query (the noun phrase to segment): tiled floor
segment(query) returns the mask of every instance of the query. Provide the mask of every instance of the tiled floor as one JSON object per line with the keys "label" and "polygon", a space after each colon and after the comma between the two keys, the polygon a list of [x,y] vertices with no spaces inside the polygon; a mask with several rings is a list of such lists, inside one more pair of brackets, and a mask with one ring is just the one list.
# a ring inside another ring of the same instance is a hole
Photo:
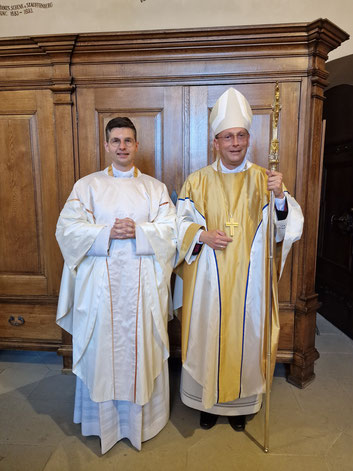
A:
{"label": "tiled floor", "polygon": [[304,390],[300,390],[286,382],[282,368],[277,368],[271,399],[271,420],[270,453],[264,454],[258,443],[263,443],[263,411],[248,423],[244,433],[238,433],[232,430],[226,419],[221,418],[213,429],[206,431],[199,428],[199,413],[182,405],[178,395],[179,365],[175,361],[171,368],[172,398],[171,418],[168,424],[157,437],[143,444],[141,452],[136,451],[127,440],[121,441],[106,454],[101,457],[98,439],[94,437],[82,438],[79,426],[72,423],[74,388],[74,375],[61,375],[61,359],[52,353],[40,352],[0,351],[0,471],[82,471],[177,470],[199,471],[229,470],[256,471],[353,471],[353,342],[324,319],[318,315],[318,334],[316,344],[321,356],[316,365],[316,380]]}

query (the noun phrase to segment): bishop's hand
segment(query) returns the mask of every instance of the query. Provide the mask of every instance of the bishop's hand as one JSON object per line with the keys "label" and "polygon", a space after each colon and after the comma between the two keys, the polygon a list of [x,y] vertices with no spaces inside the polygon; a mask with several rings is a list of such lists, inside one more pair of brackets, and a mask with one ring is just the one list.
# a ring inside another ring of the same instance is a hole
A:
{"label": "bishop's hand", "polygon": [[284,198],[285,196],[284,192],[283,191],[283,185],[282,183],[283,175],[279,172],[271,170],[266,170],[266,173],[268,177],[268,187],[267,187],[269,191],[273,191],[276,198]]}
{"label": "bishop's hand", "polygon": [[232,242],[232,238],[228,237],[226,233],[217,229],[217,230],[206,231],[202,231],[199,238],[199,241],[206,244],[215,250],[222,250],[226,248],[228,244],[228,243]]}
{"label": "bishop's hand", "polygon": [[134,238],[136,237],[135,230],[136,223],[130,218],[124,218],[122,219],[116,218],[113,227],[111,228],[110,237],[112,239],[127,239]]}

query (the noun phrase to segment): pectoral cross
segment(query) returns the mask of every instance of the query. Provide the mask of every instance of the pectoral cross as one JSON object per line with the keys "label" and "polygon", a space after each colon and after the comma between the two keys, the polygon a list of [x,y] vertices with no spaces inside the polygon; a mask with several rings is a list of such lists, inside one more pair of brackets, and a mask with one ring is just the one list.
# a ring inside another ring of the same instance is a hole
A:
{"label": "pectoral cross", "polygon": [[239,225],[238,223],[234,221],[233,217],[231,216],[229,221],[226,221],[225,225],[228,227],[230,227],[230,236],[233,237],[234,235],[234,227],[238,227]]}

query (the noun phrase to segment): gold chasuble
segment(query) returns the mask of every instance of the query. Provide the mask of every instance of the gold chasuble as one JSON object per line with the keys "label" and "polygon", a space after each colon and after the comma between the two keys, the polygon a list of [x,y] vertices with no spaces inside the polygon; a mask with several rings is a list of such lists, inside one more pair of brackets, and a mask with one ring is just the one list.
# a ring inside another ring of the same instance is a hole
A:
{"label": "gold chasuble", "polygon": [[[203,387],[202,403],[207,409],[218,403],[222,403],[264,392],[265,384],[265,373],[264,336],[268,279],[267,236],[267,210],[269,201],[266,170],[247,161],[244,170],[238,173],[217,174],[217,163],[191,174],[182,188],[177,206],[180,238],[177,274],[183,279],[182,342],[182,357],[184,369]],[[232,235],[233,241],[223,250],[213,250],[205,244],[197,256],[191,254],[196,241],[195,235],[200,228],[210,231],[217,229],[224,231],[228,236]],[[274,296],[272,342],[273,364],[274,368],[279,331],[277,292],[277,271],[275,268],[273,286]],[[276,222],[283,227],[277,229],[277,242],[287,223]],[[286,193],[287,199],[299,208],[296,202]],[[282,254],[281,266],[283,265],[286,254]]]}

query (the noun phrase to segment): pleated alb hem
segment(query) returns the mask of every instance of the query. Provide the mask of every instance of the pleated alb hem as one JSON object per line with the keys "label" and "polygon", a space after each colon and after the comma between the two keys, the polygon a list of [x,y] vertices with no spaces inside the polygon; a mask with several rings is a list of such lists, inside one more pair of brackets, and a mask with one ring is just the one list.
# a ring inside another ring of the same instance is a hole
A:
{"label": "pleated alb hem", "polygon": [[98,403],[91,400],[88,389],[78,377],[76,383],[75,405],[74,412],[74,423],[81,424],[81,431],[83,436],[97,435],[101,441],[101,453],[104,454],[112,448],[116,443],[122,439],[127,438],[137,450],[141,450],[141,444],[157,435],[164,427],[167,423],[169,418],[169,391],[168,362],[165,362],[162,372],[156,379],[153,393],[149,402],[143,406],[132,403],[128,401],[112,400]]}

